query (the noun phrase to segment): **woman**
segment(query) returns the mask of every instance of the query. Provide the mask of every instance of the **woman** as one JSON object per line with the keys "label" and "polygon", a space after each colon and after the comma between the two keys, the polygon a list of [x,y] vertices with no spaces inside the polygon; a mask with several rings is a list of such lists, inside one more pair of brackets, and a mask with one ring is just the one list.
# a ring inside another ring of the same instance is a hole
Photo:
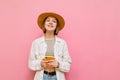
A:
{"label": "woman", "polygon": [[[29,60],[29,68],[32,70],[36,71],[36,73],[34,79],[35,80],[65,80],[65,76],[64,74],[65,72],[69,72],[71,64],[71,60],[68,50],[66,42],[62,39],[56,36],[57,35],[59,31],[63,29],[65,23],[63,17],[58,14],[50,12],[46,12],[41,14],[40,15],[38,18],[38,23],[39,27],[43,30],[44,34],[43,36],[34,40],[32,44]],[[52,60],[46,60],[45,56],[52,56],[55,58]]]}

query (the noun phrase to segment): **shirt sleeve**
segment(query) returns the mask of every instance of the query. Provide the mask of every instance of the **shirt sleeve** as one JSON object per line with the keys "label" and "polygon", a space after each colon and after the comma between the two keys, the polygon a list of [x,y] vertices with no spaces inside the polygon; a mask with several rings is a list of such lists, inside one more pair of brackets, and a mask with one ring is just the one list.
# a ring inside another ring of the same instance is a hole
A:
{"label": "shirt sleeve", "polygon": [[42,58],[38,58],[40,57],[36,54],[40,53],[38,51],[38,44],[35,42],[33,42],[31,47],[29,59],[28,63],[28,67],[32,70],[34,71],[38,70],[42,70],[43,68],[41,66],[41,62]]}
{"label": "shirt sleeve", "polygon": [[63,48],[63,57],[62,61],[58,61],[59,63],[58,71],[59,70],[63,72],[69,72],[70,71],[70,67],[72,62],[71,58],[69,54],[68,48],[66,43],[65,41]]}

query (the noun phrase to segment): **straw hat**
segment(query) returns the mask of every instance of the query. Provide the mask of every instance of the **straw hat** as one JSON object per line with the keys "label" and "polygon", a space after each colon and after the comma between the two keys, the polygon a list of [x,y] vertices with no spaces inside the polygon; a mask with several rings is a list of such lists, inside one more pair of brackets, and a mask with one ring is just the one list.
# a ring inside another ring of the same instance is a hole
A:
{"label": "straw hat", "polygon": [[59,30],[62,30],[64,28],[65,22],[62,16],[56,13],[50,12],[47,12],[40,14],[38,18],[38,21],[37,22],[40,28],[42,29],[43,23],[46,18],[47,17],[52,16],[50,17],[54,17],[58,20],[58,24]]}

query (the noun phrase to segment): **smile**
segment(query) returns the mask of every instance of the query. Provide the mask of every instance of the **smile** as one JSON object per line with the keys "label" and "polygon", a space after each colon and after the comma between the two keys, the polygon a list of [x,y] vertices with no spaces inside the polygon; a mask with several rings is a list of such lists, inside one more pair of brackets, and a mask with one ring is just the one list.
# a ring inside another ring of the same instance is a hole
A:
{"label": "smile", "polygon": [[53,28],[53,25],[48,25],[49,28]]}

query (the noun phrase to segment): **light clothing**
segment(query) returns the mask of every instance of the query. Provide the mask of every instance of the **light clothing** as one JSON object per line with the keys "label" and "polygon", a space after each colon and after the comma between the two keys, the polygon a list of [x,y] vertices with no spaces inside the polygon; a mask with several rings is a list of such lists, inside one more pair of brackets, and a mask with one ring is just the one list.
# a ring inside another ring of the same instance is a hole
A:
{"label": "light clothing", "polygon": [[[41,61],[45,56],[45,54],[47,50],[47,45],[45,41],[45,37],[43,36],[33,41],[31,48],[31,50],[29,60],[28,65],[30,69],[36,71],[36,73],[34,79],[35,80],[43,80],[43,72],[44,70],[42,66],[41,68]],[[55,59],[59,62],[59,68],[56,68],[56,72],[57,80],[65,80],[65,77],[64,72],[69,72],[71,64],[71,56],[70,58],[66,42],[62,39],[56,36],[55,37],[54,51],[54,55]]]}

